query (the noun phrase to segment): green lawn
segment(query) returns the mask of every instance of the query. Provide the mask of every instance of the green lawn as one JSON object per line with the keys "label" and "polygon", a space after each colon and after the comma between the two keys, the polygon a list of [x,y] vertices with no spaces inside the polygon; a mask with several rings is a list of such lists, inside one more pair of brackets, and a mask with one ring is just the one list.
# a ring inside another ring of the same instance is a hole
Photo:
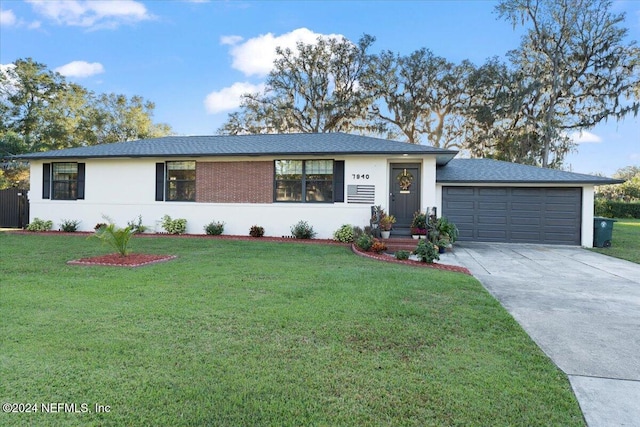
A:
{"label": "green lawn", "polygon": [[585,425],[566,376],[553,365],[501,306],[469,275],[384,263],[356,256],[346,246],[169,238],[139,238],[132,241],[134,252],[177,254],[177,260],[136,269],[66,266],[65,261],[105,253],[107,249],[80,236],[20,235],[0,233],[0,397],[2,402],[45,403],[75,403],[80,412],[86,403],[92,412],[97,404],[110,406],[109,413],[0,413],[0,425],[84,425],[259,426],[476,425]]}
{"label": "green lawn", "polygon": [[612,239],[612,246],[608,248],[593,248],[594,251],[615,257],[628,260],[640,264],[640,219],[619,219],[613,224]]}

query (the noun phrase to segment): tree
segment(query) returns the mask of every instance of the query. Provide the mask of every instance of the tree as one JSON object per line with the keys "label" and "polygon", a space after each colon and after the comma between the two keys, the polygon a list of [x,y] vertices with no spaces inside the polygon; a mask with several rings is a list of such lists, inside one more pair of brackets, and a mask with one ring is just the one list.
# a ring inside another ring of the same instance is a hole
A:
{"label": "tree", "polygon": [[[528,111],[526,101],[530,93],[528,88],[522,84],[523,78],[521,72],[513,70],[496,58],[490,58],[487,62],[473,72],[468,79],[468,100],[464,111],[464,145],[461,147],[473,157],[484,157],[524,164],[537,165],[542,152],[542,141],[535,122],[527,120]],[[568,148],[558,142],[554,149]]]}
{"label": "tree", "polygon": [[628,30],[620,26],[624,19],[624,14],[615,15],[610,12],[611,0],[502,0],[496,8],[500,16],[508,20],[515,26],[528,24],[529,30],[522,40],[520,48],[509,53],[509,58],[520,74],[526,95],[520,112],[529,129],[540,137],[541,153],[535,157],[542,166],[560,166],[565,155],[572,147],[566,135],[570,131],[588,129],[609,118],[620,119],[631,112],[637,114],[640,103],[630,100],[638,84],[639,51],[634,44],[623,42]]}
{"label": "tree", "polygon": [[10,156],[18,154],[26,153],[29,149],[21,136],[11,131],[4,134],[0,134],[0,190],[12,187],[25,188],[29,188],[29,169],[26,163],[13,160],[5,160]]}
{"label": "tree", "polygon": [[46,65],[38,63],[29,58],[19,60],[0,71],[0,150],[0,155],[5,155],[9,153],[42,151],[168,135],[172,130],[167,124],[157,124],[152,121],[155,105],[139,96],[132,96],[130,99],[123,95],[111,94],[96,95],[80,85],[67,82],[63,76],[47,69]]}
{"label": "tree", "polygon": [[171,127],[166,124],[155,124],[152,119],[155,106],[154,102],[146,101],[141,96],[133,96],[129,99],[124,95],[112,94],[103,94],[94,98],[85,125],[85,132],[88,145],[127,141],[164,136],[171,134]]}
{"label": "tree", "polygon": [[371,107],[371,118],[378,122],[378,127],[388,131],[388,136],[394,138],[402,135],[409,143],[419,144],[424,135],[430,145],[443,148],[460,147],[462,143],[461,116],[467,100],[467,81],[474,68],[468,60],[457,66],[441,57],[435,56],[430,50],[423,48],[403,57],[388,50],[370,58],[369,71],[363,81],[363,86],[371,92],[373,98],[382,102],[382,107],[376,102]]}
{"label": "tree", "polygon": [[603,198],[608,200],[623,201],[629,202],[634,201],[640,201],[640,166],[628,166],[617,170],[613,175],[613,178],[625,180],[625,182],[621,184],[617,184],[601,186],[596,187],[596,196],[599,198]]}
{"label": "tree", "polygon": [[298,43],[296,50],[276,48],[277,57],[274,63],[274,68],[267,77],[265,92],[244,95],[239,112],[233,113],[218,132],[226,134],[295,132],[312,133],[321,133],[335,131],[351,131],[367,126],[365,119],[371,100],[367,92],[359,89],[359,82],[366,68],[368,56],[367,51],[374,41],[373,37],[364,35],[356,45],[344,38],[318,38],[315,44]]}
{"label": "tree", "polygon": [[0,73],[0,113],[2,113],[0,120],[0,133],[3,134],[9,131],[13,131],[21,136],[25,144],[29,147],[29,151],[39,151],[43,146],[40,141],[42,133],[46,131],[47,127],[44,118],[46,111],[54,105],[64,91],[66,83],[61,75],[51,71],[44,65],[27,58],[26,60],[19,59],[13,65],[6,68]]}

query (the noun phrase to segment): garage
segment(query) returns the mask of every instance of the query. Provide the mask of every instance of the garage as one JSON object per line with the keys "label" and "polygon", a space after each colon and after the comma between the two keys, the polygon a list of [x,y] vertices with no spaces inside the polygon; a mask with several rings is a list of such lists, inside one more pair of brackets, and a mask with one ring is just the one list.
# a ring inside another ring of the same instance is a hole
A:
{"label": "garage", "polygon": [[517,187],[495,186],[442,186],[442,214],[456,224],[460,231],[460,240],[496,242],[581,245],[582,187]]}

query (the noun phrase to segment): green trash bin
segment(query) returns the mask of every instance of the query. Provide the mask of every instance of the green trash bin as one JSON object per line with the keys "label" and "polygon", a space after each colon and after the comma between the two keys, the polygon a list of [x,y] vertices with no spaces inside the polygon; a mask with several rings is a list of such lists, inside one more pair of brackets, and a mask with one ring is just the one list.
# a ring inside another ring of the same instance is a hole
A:
{"label": "green trash bin", "polygon": [[594,237],[593,244],[595,247],[602,248],[611,247],[613,224],[616,220],[610,218],[600,217],[594,217]]}

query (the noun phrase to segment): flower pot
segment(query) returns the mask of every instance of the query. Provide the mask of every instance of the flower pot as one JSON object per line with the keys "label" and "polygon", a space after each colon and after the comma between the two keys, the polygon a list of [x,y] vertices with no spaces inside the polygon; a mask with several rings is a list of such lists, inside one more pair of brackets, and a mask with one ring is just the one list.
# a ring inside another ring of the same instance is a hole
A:
{"label": "flower pot", "polygon": [[416,240],[420,238],[420,235],[415,234],[411,236],[413,237],[412,238]]}
{"label": "flower pot", "polygon": [[381,237],[384,239],[388,239],[390,236],[390,231],[387,231],[381,230]]}
{"label": "flower pot", "polygon": [[438,247],[438,250],[439,254],[444,254],[446,251],[446,247],[443,245],[442,245]]}

